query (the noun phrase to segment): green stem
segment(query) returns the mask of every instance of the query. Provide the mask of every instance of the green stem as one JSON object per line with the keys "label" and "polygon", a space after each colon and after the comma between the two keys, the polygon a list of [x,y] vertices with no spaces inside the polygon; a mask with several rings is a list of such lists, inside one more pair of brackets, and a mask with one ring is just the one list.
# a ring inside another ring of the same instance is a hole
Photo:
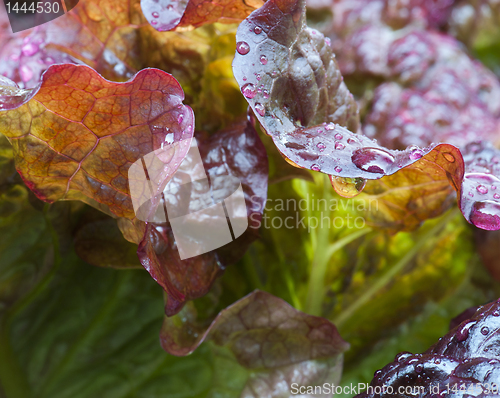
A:
{"label": "green stem", "polygon": [[456,216],[456,211],[450,211],[434,226],[420,237],[412,247],[400,260],[378,279],[351,304],[346,309],[342,311],[340,315],[333,320],[333,322],[338,328],[342,325],[355,314],[355,312],[370,300],[385,287],[389,284],[392,279],[412,260],[429,240],[431,238],[439,233],[446,225],[450,220]]}
{"label": "green stem", "polygon": [[308,285],[308,291],[306,301],[306,312],[312,315],[321,316],[321,307],[326,291],[324,284],[324,280],[327,270],[329,262],[333,254],[348,244],[371,231],[372,230],[368,228],[359,230],[338,240],[329,246],[328,237],[329,239],[328,228],[317,235],[317,243],[314,252],[311,274]]}

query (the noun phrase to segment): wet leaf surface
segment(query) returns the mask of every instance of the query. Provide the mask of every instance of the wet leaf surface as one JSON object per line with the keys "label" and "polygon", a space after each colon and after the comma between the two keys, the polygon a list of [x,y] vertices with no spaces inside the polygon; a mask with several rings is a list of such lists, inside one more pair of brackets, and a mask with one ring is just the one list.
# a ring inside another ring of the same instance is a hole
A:
{"label": "wet leaf surface", "polygon": [[248,16],[251,12],[264,4],[263,0],[219,0],[215,1],[199,0],[163,0],[159,1],[149,0],[141,0],[141,5],[144,15],[151,25],[160,32],[172,30],[178,27],[187,27],[191,26],[198,27],[207,24],[216,22],[229,23],[239,22]]}
{"label": "wet leaf surface", "polygon": [[[393,362],[376,373],[371,385],[391,387],[396,391],[401,387],[410,386],[423,389],[419,396],[428,397],[438,394],[451,394],[458,397],[471,395],[488,397],[494,395],[499,386],[494,386],[500,376],[500,362],[498,358],[498,332],[500,325],[500,307],[497,301],[478,308],[477,312],[469,319],[463,321],[423,354],[400,353]],[[399,393],[404,397],[413,396],[413,392],[409,389],[407,393]],[[374,394],[360,394],[356,397],[370,397]],[[390,394],[382,393],[380,397],[390,396]]]}
{"label": "wet leaf surface", "polygon": [[[235,262],[242,256],[248,246],[258,235],[257,230],[267,195],[268,164],[265,150],[254,128],[244,119],[212,136],[204,136],[200,133],[196,136],[203,166],[213,185],[219,178],[234,177],[241,183],[246,207],[245,225],[250,227],[242,234],[234,234],[236,239],[222,247],[191,258],[180,259],[180,244],[176,242],[170,219],[163,223],[151,222],[146,224],[146,231],[137,251],[142,264],[167,293],[166,313],[170,316],[178,312],[186,301],[206,295],[216,278],[222,274],[226,266]],[[200,210],[199,203],[205,195],[204,190],[197,191],[193,184],[193,189],[185,199],[180,196],[169,200],[170,208],[185,207],[194,228],[199,225],[200,230],[206,230],[207,220],[194,212]],[[216,189],[212,184],[209,189],[212,194],[211,202],[204,207],[215,206],[221,199],[228,198],[235,190],[229,186]],[[179,172],[166,187],[166,191],[177,192],[175,186],[185,178]],[[206,236],[196,237],[189,236],[189,247],[199,247],[205,244]],[[218,234],[216,228],[227,228],[227,225],[220,225],[221,221],[214,213],[211,217],[213,234]],[[187,174],[189,179],[196,178],[198,170],[193,166],[185,169],[181,166],[182,172]],[[189,156],[184,160],[188,164],[193,161]]]}
{"label": "wet leaf surface", "polygon": [[[183,92],[176,80],[165,72],[152,69],[141,71],[129,82],[120,84],[107,81],[89,67],[72,65],[50,66],[39,86],[30,93],[31,99],[16,108],[0,113],[0,130],[12,142],[16,159],[16,168],[29,188],[42,200],[50,202],[58,200],[81,200],[120,217],[135,218],[128,186],[127,171],[131,164],[160,146],[169,137],[174,142],[189,140],[193,133],[194,117],[192,110],[182,104]],[[175,157],[183,158],[189,146],[180,146]],[[8,103],[17,92],[9,92],[1,98]],[[175,172],[176,167],[172,164],[166,179]],[[178,119],[182,115],[184,120],[180,123]]]}

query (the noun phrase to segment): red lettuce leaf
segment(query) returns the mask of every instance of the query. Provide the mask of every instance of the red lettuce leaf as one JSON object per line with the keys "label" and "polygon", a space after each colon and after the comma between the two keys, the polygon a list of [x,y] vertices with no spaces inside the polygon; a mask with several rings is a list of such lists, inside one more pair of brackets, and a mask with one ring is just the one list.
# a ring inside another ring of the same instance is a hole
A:
{"label": "red lettuce leaf", "polygon": [[161,333],[161,343],[166,352],[175,355],[186,355],[192,352],[205,340],[212,340],[218,345],[228,345],[241,365],[249,369],[264,368],[275,368],[308,360],[324,358],[339,355],[350,347],[340,336],[335,326],[324,318],[308,315],[295,309],[283,300],[268,293],[257,290],[225,309],[206,328],[197,323],[195,310],[193,306],[186,307],[182,314],[187,319],[180,325],[175,317],[165,317]]}
{"label": "red lettuce leaf", "polygon": [[[413,229],[427,218],[437,216],[450,207],[452,189],[456,190],[460,209],[468,221],[483,229],[500,229],[500,207],[494,192],[486,193],[474,176],[473,161],[468,161],[467,170],[461,152],[450,144],[431,145],[426,148],[411,146],[402,151],[388,149],[366,136],[355,134],[336,123],[357,131],[357,113],[356,106],[342,79],[327,39],[319,32],[305,26],[303,2],[284,3],[272,0],[254,12],[240,25],[237,35],[237,47],[233,67],[235,77],[256,116],[281,153],[292,165],[329,174],[333,186],[341,196],[352,197],[360,193],[367,180],[381,180],[369,186],[368,193],[377,196],[383,194],[383,208],[375,217],[378,224],[392,230]],[[445,110],[451,106],[456,108],[458,122],[444,128],[440,135],[434,133],[432,139],[454,138],[462,146],[476,136],[474,130],[466,137],[456,138],[467,123],[472,124],[472,115],[483,116],[484,123],[478,127],[482,138],[492,138],[498,130],[498,121],[500,84],[485,69],[475,63],[457,47],[453,40],[449,44],[444,36],[433,33],[425,34],[417,32],[408,34],[399,40],[389,36],[394,43],[388,53],[378,52],[383,75],[397,75],[409,83],[427,76],[417,90],[427,90],[419,102],[417,96],[409,94],[405,97],[415,115],[412,119],[421,124],[432,111],[427,106],[421,110],[417,104],[433,100],[444,103]],[[391,127],[389,120],[406,126],[406,119],[410,117],[408,110],[399,117],[391,117],[384,114],[395,95],[390,91],[379,97],[379,103],[375,102],[373,110],[382,114],[372,117],[384,130]],[[412,136],[395,129],[382,134],[386,146],[390,137],[412,140],[419,138],[418,144],[430,145],[420,133],[423,127]],[[454,85],[452,66],[458,63],[464,76],[478,71],[477,76],[460,85]],[[449,50],[437,56],[431,49],[440,43]],[[373,125],[368,124],[364,129],[375,137]],[[418,69],[407,58],[416,59],[421,61]],[[497,179],[495,170],[489,170],[489,179]],[[390,180],[384,182],[382,177],[394,175]],[[394,105],[398,110],[402,103],[394,101]],[[371,43],[374,49],[380,48],[379,43]],[[451,188],[442,185],[448,180]]]}
{"label": "red lettuce leaf", "polygon": [[[131,219],[136,218],[130,197],[127,171],[131,164],[157,148],[169,138],[174,143],[192,139],[194,118],[191,108],[183,105],[184,94],[179,84],[171,75],[156,69],[142,70],[128,83],[114,83],[106,80],[88,66],[54,65],[46,71],[39,86],[29,91],[2,86],[0,101],[8,110],[0,113],[0,132],[7,136],[14,148],[17,169],[28,187],[41,199],[48,202],[59,200],[81,200],[114,215]],[[183,158],[189,147],[173,146],[177,152],[172,159]],[[173,174],[177,167],[169,164]],[[166,174],[165,181],[171,176]],[[21,95],[22,101],[16,99]]]}
{"label": "red lettuce leaf", "polygon": [[[350,346],[340,336],[335,326],[329,321],[323,318],[309,315],[295,309],[283,300],[266,292],[256,290],[223,310],[204,326],[199,323],[193,303],[189,303],[176,317],[165,317],[160,337],[162,346],[167,352],[176,355],[186,355],[192,352],[203,342],[208,341],[213,342],[213,353],[223,358],[234,374],[242,374],[243,383],[234,383],[233,389],[242,390],[241,396],[252,397],[282,397],[290,395],[290,388],[295,382],[299,386],[319,386],[325,383],[339,384],[343,359],[342,353]],[[219,368],[223,374],[225,370]],[[313,395],[302,395],[308,397]]]}
{"label": "red lettuce leaf", "polygon": [[151,0],[141,0],[141,5],[144,15],[151,25],[160,32],[172,30],[178,27],[192,26],[197,27],[207,24],[216,22],[229,23],[239,22],[248,16],[251,12],[264,4],[263,0],[219,0],[215,1],[199,0],[163,0],[159,1]]}
{"label": "red lettuce leaf", "polygon": [[[500,377],[500,354],[499,350],[500,310],[500,305],[498,301],[478,308],[477,312],[471,317],[463,321],[423,354],[402,353],[397,356],[394,362],[377,371],[371,383],[372,388],[385,386],[382,394],[364,393],[357,395],[358,398],[377,397],[391,397],[391,390],[402,397],[412,397],[417,388],[422,389],[418,392],[420,397],[432,397],[452,394],[455,398],[473,396],[488,397],[495,396],[498,392],[498,381]],[[409,385],[413,388],[405,390]]]}
{"label": "red lettuce leaf", "polygon": [[[138,248],[138,254],[141,262],[151,275],[165,290],[167,295],[166,314],[170,316],[180,311],[185,302],[206,295],[216,278],[222,274],[226,266],[235,262],[243,255],[247,247],[257,236],[257,232],[267,194],[268,163],[265,149],[252,125],[246,121],[240,121],[210,137],[205,137],[201,134],[196,135],[202,161],[207,174],[212,182],[219,176],[229,175],[240,179],[246,203],[249,228],[232,242],[218,249],[191,258],[181,259],[169,220],[163,223],[148,222],[143,239]],[[183,206],[197,206],[200,198],[195,190],[187,201],[175,198],[174,203],[180,202]],[[197,223],[206,223],[206,220],[195,217],[190,222]],[[177,183],[175,177],[167,186],[168,191]],[[195,174],[197,169],[191,168],[188,173]],[[221,196],[225,197],[233,193],[232,190]],[[192,241],[193,245],[201,245],[201,242]],[[189,155],[184,162],[190,162]]]}
{"label": "red lettuce leaf", "polygon": [[38,84],[41,75],[51,64],[62,63],[83,63],[89,65],[108,79],[121,81],[129,79],[142,67],[140,53],[139,41],[140,37],[139,28],[147,25],[142,15],[138,0],[127,1],[115,0],[98,1],[92,0],[80,0],[78,5],[66,14],[47,24],[13,35],[0,52],[0,73],[23,86],[31,88]]}

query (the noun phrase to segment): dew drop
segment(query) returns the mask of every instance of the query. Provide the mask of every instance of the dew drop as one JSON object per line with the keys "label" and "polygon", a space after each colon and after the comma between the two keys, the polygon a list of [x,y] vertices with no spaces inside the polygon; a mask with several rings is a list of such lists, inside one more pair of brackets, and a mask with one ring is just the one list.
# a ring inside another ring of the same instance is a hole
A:
{"label": "dew drop", "polygon": [[150,21],[151,25],[157,25],[158,22],[156,20],[152,20]]}
{"label": "dew drop", "polygon": [[492,190],[496,190],[498,188],[494,185],[492,185],[491,188]]}
{"label": "dew drop", "polygon": [[266,55],[261,55],[260,57],[260,61],[262,65],[266,65],[268,61]]}
{"label": "dew drop", "polygon": [[243,86],[241,91],[245,97],[251,99],[255,97],[256,93],[256,91],[254,86],[252,83],[248,83]]}
{"label": "dew drop", "polygon": [[334,137],[336,140],[341,140],[343,137],[341,134],[337,133],[336,133]]}
{"label": "dew drop", "polygon": [[338,173],[340,173],[342,170],[343,169],[339,166],[337,166],[333,169]]}
{"label": "dew drop", "polygon": [[39,47],[37,44],[30,42],[22,46],[21,51],[24,56],[30,56],[34,55],[39,51]]}
{"label": "dew drop", "polygon": [[372,173],[376,173],[385,174],[393,165],[395,160],[393,156],[389,153],[385,151],[375,148],[363,148],[355,150],[351,158],[353,162],[359,169]]}
{"label": "dew drop", "polygon": [[262,104],[258,103],[256,103],[255,106],[255,108],[257,112],[260,116],[265,116],[266,111],[264,106]]}
{"label": "dew drop", "polygon": [[451,153],[447,152],[445,153],[443,153],[443,157],[448,161],[451,163],[455,162],[455,158]]}
{"label": "dew drop", "polygon": [[481,194],[487,194],[488,192],[488,188],[483,185],[478,185],[476,188],[477,191]]}
{"label": "dew drop", "polygon": [[27,82],[33,78],[33,71],[26,65],[22,65],[20,69],[19,70],[20,76],[23,82]]}
{"label": "dew drop", "polygon": [[262,28],[259,26],[255,26],[254,30],[255,34],[261,34],[262,32]]}
{"label": "dew drop", "polygon": [[353,144],[357,142],[354,140],[355,139],[350,138],[347,140],[347,143],[352,145]]}
{"label": "dew drop", "polygon": [[311,166],[311,170],[316,171],[320,171],[320,167],[316,164],[314,164]]}
{"label": "dew drop", "polygon": [[154,18],[159,18],[159,16],[160,16],[158,12],[153,12],[152,15]]}
{"label": "dew drop", "polygon": [[319,134],[323,133],[323,130],[319,128],[318,130],[317,128],[317,133]]}
{"label": "dew drop", "polygon": [[494,311],[492,315],[495,317],[499,317],[500,316],[500,312],[497,310],[495,311]]}
{"label": "dew drop", "polygon": [[173,9],[173,5],[172,4],[168,4],[170,5],[167,5],[167,10],[172,10]]}
{"label": "dew drop", "polygon": [[483,201],[478,201],[473,204],[471,212],[469,217],[472,224],[479,228],[487,230],[496,230],[500,229],[500,205],[496,202],[488,200]]}
{"label": "dew drop", "polygon": [[325,128],[327,130],[333,130],[335,129],[335,125],[334,123],[330,123],[326,125]]}
{"label": "dew drop", "polygon": [[278,74],[276,70],[275,70],[271,72],[271,77],[275,78],[276,76],[277,78]]}
{"label": "dew drop", "polygon": [[330,175],[329,177],[332,186],[339,195],[347,198],[351,198],[357,196],[363,189],[366,184],[366,180],[362,178],[357,178],[339,177]]}
{"label": "dew drop", "polygon": [[242,41],[237,43],[236,48],[237,52],[241,55],[245,55],[249,53],[250,49],[249,45],[246,42]]}
{"label": "dew drop", "polygon": [[416,160],[420,159],[423,155],[423,151],[421,149],[417,148],[414,148],[410,150],[409,158],[412,160]]}
{"label": "dew drop", "polygon": [[343,150],[345,148],[344,144],[340,143],[341,142],[336,142],[335,145],[335,149],[338,150]]}
{"label": "dew drop", "polygon": [[260,81],[261,79],[261,75],[259,74],[254,75],[256,76],[257,81]]}
{"label": "dew drop", "polygon": [[457,331],[455,335],[455,337],[458,342],[462,342],[466,340],[468,337],[470,328],[476,324],[476,321],[470,321],[461,326]]}
{"label": "dew drop", "polygon": [[247,81],[247,78],[245,77],[241,78],[244,80],[242,81]]}
{"label": "dew drop", "polygon": [[489,330],[490,331],[488,327],[484,326],[481,330],[481,334],[485,335],[485,336],[489,334]]}
{"label": "dew drop", "polygon": [[396,355],[395,360],[397,362],[401,362],[405,360],[412,355],[411,353],[407,352],[403,352]]}
{"label": "dew drop", "polygon": [[417,373],[421,373],[422,372],[424,367],[423,368],[423,364],[420,363],[415,366],[415,370]]}
{"label": "dew drop", "polygon": [[267,90],[263,90],[262,93],[264,98],[267,99],[269,98],[269,92]]}
{"label": "dew drop", "polygon": [[177,119],[178,123],[181,124],[184,118],[184,115],[183,114],[179,114],[178,118]]}
{"label": "dew drop", "polygon": [[493,195],[494,199],[500,199],[500,194],[496,193]]}
{"label": "dew drop", "polygon": [[321,142],[316,145],[319,150],[320,151],[322,152],[327,147],[322,143]]}

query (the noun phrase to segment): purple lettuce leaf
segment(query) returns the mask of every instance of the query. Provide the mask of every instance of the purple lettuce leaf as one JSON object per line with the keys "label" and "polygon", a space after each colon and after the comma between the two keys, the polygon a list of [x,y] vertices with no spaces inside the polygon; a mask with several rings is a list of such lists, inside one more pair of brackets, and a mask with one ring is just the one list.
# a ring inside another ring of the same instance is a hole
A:
{"label": "purple lettuce leaf", "polygon": [[385,386],[384,392],[378,394],[366,393],[357,395],[358,398],[377,397],[391,397],[391,390],[400,397],[409,397],[413,396],[426,397],[446,396],[461,397],[473,396],[480,397],[492,397],[497,395],[500,387],[498,383],[500,379],[500,352],[499,348],[500,326],[500,300],[478,308],[473,316],[464,320],[428,350],[422,354],[401,353],[396,357],[395,361],[376,372],[371,383],[372,388]]}
{"label": "purple lettuce leaf", "polygon": [[[249,244],[259,236],[257,232],[267,194],[268,163],[265,149],[252,125],[244,120],[236,123],[212,136],[207,137],[200,133],[196,135],[204,168],[212,181],[218,177],[227,175],[238,178],[241,183],[247,208],[248,228],[243,234],[230,243],[218,249],[194,257],[181,260],[169,221],[162,223],[147,222],[145,233],[138,249],[138,254],[141,262],[151,275],[164,289],[167,295],[166,314],[170,316],[179,312],[185,302],[205,295],[215,281],[223,272],[225,267],[241,258]],[[188,201],[177,199],[173,202],[190,208],[198,204],[198,192],[192,192]],[[191,223],[206,223],[205,219],[199,219],[196,215],[192,217]],[[222,196],[226,197],[233,193],[232,189]],[[194,174],[197,170],[193,168],[188,172]],[[195,240],[190,244],[199,245]],[[175,178],[170,184],[176,184]],[[186,161],[190,161],[189,156]],[[220,189],[217,194],[221,194]]]}
{"label": "purple lettuce leaf", "polygon": [[[358,127],[356,106],[342,79],[330,46],[330,40],[317,31],[305,26],[304,2],[283,3],[269,0],[262,8],[252,13],[239,27],[233,71],[244,95],[262,126],[286,160],[294,166],[328,174],[335,189],[342,196],[351,197],[360,193],[367,180],[381,180],[370,184],[368,193],[387,191],[387,185],[394,187],[401,181],[401,193],[386,195],[383,215],[377,217],[385,220],[381,224],[392,229],[411,229],[427,218],[437,216],[450,207],[452,189],[456,190],[460,209],[468,221],[483,229],[500,229],[496,213],[500,211],[494,192],[487,193],[475,178],[472,161],[468,161],[468,177],[464,180],[465,166],[462,154],[455,146],[431,144],[432,140],[439,140],[463,147],[473,139],[493,139],[499,128],[500,86],[493,75],[463,52],[453,39],[440,34],[416,30],[403,36],[381,21],[374,27],[386,30],[385,39],[367,43],[363,38],[354,50],[365,56],[369,47],[380,59],[376,62],[366,59],[360,61],[370,67],[378,62],[380,66],[370,71],[353,65],[356,73],[370,73],[385,78],[391,77],[399,81],[375,98],[364,129],[367,136],[356,134]],[[437,196],[429,186],[448,180],[451,186]],[[355,33],[367,28],[359,21],[351,22]],[[396,220],[414,212],[418,213],[410,222]],[[458,84],[454,70],[457,66],[465,83]],[[386,147],[403,147],[411,145],[401,152]],[[447,49],[440,54],[432,49],[437,46]],[[449,109],[454,109],[449,122],[445,117]],[[488,170],[489,179],[496,179],[494,170]],[[406,134],[390,122],[410,130]],[[473,126],[474,117],[478,117],[483,123]],[[383,177],[396,175],[385,185]],[[370,138],[380,138],[382,146]],[[392,209],[401,209],[399,217]],[[433,129],[426,130],[425,120]],[[415,87],[404,89],[402,83]],[[377,134],[376,122],[382,132]],[[425,198],[418,203],[416,197]],[[349,56],[348,50],[341,59]],[[411,125],[412,119],[418,127]]]}
{"label": "purple lettuce leaf", "polygon": [[214,1],[200,0],[141,0],[141,7],[145,17],[154,28],[161,32],[173,30],[177,28],[194,26],[197,27],[214,22],[229,23],[239,22],[249,15],[252,11],[261,6],[264,2],[260,0],[218,0]]}

